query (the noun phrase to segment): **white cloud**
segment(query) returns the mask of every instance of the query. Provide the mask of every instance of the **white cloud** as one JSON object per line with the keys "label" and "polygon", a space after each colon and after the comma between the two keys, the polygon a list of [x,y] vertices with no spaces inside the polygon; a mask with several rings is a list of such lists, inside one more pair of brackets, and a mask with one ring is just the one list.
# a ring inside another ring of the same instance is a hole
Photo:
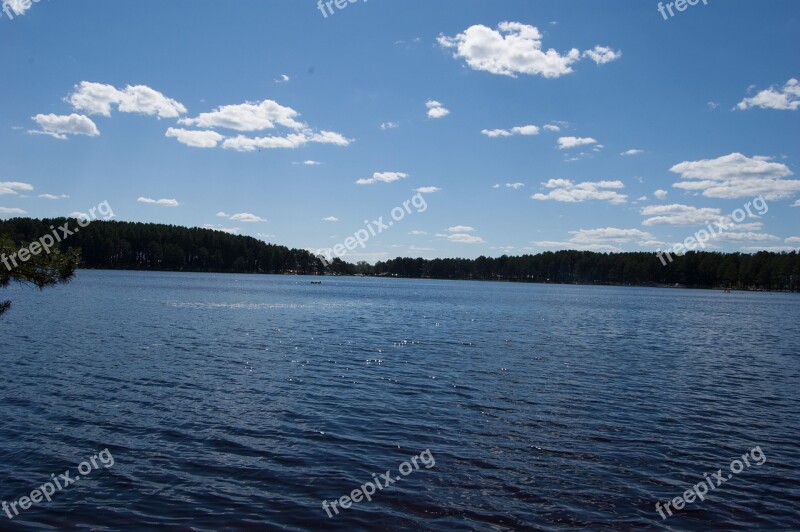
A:
{"label": "white cloud", "polygon": [[76,110],[84,111],[90,114],[100,114],[104,116],[110,116],[112,106],[116,105],[119,112],[144,114],[161,118],[175,118],[187,112],[186,106],[175,100],[167,97],[160,92],[144,85],[127,86],[121,90],[107,84],[82,81],[66,99]]}
{"label": "white cloud", "polygon": [[598,64],[605,64],[618,59],[622,56],[621,51],[615,51],[608,47],[596,45],[592,50],[584,50],[583,56],[587,56]]}
{"label": "white cloud", "polygon": [[661,200],[661,199],[665,199],[669,193],[665,190],[660,189],[658,190],[657,190],[653,193],[654,197]]}
{"label": "white cloud", "polygon": [[[471,69],[514,77],[519,74],[538,75],[548,78],[556,78],[572,72],[571,65],[581,59],[582,54],[576,47],[562,54],[551,48],[545,52],[542,48],[542,34],[536,27],[517,22],[503,22],[498,25],[496,30],[483,25],[474,25],[454,37],[439,35],[438,42],[443,48],[454,49],[454,57],[464,59]],[[607,48],[597,46],[583,53],[598,63],[611,61],[619,56],[619,52],[614,52]]]}
{"label": "white cloud", "polygon": [[304,124],[294,119],[300,114],[292,108],[283,106],[272,100],[265,100],[261,102],[247,102],[240,104],[221,106],[210,112],[202,113],[194,118],[185,118],[178,120],[181,124],[206,128],[222,128],[246,132],[273,129],[278,125],[294,130],[302,130],[308,127]]}
{"label": "white cloud", "polygon": [[589,137],[583,138],[571,136],[567,137],[560,137],[558,140],[558,147],[560,150],[573,148],[578,146],[595,144],[598,142],[594,139]]}
{"label": "white cloud", "polygon": [[637,155],[645,152],[643,151],[645,150],[637,149],[630,149],[621,153],[620,155],[625,156],[630,156]]}
{"label": "white cloud", "polygon": [[718,108],[720,104],[718,102],[710,101],[708,103],[707,101],[707,105],[711,110]]}
{"label": "white cloud", "polygon": [[457,226],[452,226],[448,228],[448,231],[452,233],[463,233],[474,232],[475,230],[474,228],[470,226],[456,225]]}
{"label": "white cloud", "polygon": [[800,180],[784,180],[783,177],[792,175],[791,170],[784,164],[771,161],[770,157],[756,156],[749,158],[739,153],[733,153],[714,159],[695,161],[686,161],[673,166],[670,171],[680,175],[683,180],[673,184],[674,187],[694,192],[701,191],[703,196],[717,198],[732,199],[762,195],[768,200],[787,198],[800,191]]}
{"label": "white cloud", "polygon": [[638,197],[636,201],[647,201],[648,199],[649,198],[645,195]]}
{"label": "white cloud", "polygon": [[7,5],[17,16],[24,15],[32,6],[31,0],[2,0],[2,6],[4,9]]}
{"label": "white cloud", "polygon": [[426,108],[428,109],[427,116],[430,118],[438,119],[447,116],[450,112],[448,109],[444,108],[443,104],[437,101],[433,100],[428,100],[426,103]]}
{"label": "white cloud", "polygon": [[524,183],[518,182],[514,183],[507,183],[504,185],[506,188],[510,188],[516,190],[517,190],[525,186]]}
{"label": "white cloud", "polygon": [[789,237],[784,240],[785,243],[790,244],[796,244],[800,245],[800,237]]}
{"label": "white cloud", "polygon": [[227,138],[222,144],[223,149],[231,149],[242,152],[250,152],[260,149],[293,149],[301,147],[309,143],[313,143],[332,144],[340,146],[348,146],[351,141],[338,133],[326,131],[315,133],[311,130],[305,130],[300,133],[293,133],[283,137],[278,136],[260,137],[253,138],[240,135],[236,137]]}
{"label": "white cloud", "polygon": [[245,213],[240,213],[234,214],[229,217],[230,220],[248,223],[267,222],[268,220],[254,214],[243,212]]}
{"label": "white cloud", "polygon": [[288,75],[284,74],[282,74],[279,78],[275,79],[275,83],[284,83],[290,81],[290,77]]}
{"label": "white cloud", "polygon": [[798,199],[790,206],[792,207],[800,207],[800,199]]}
{"label": "white cloud", "polygon": [[33,190],[33,186],[29,184],[20,182],[4,182],[0,181],[0,195],[18,195],[18,190],[25,191],[29,191]]}
{"label": "white cloud", "polygon": [[223,232],[230,234],[237,234],[241,232],[241,229],[237,227],[230,228],[226,228],[220,225],[204,224],[203,228],[215,230]]}
{"label": "white cloud", "polygon": [[312,160],[306,160],[301,164],[308,166],[317,166],[323,164],[319,162]]}
{"label": "white cloud", "polygon": [[67,198],[71,197],[65,194],[58,195],[48,194],[40,194],[38,197],[43,199],[52,200],[69,199]]}
{"label": "white cloud", "polygon": [[400,172],[375,172],[371,178],[364,179],[364,178],[357,180],[355,184],[364,185],[369,185],[377,183],[391,183],[408,177],[408,174]]}
{"label": "white cloud", "polygon": [[687,225],[704,224],[713,220],[719,220],[721,213],[720,209],[716,208],[699,208],[691,206],[679,204],[672,204],[668,205],[653,205],[645,207],[641,210],[641,215],[650,217],[643,221],[643,225],[647,226],[658,225]]}
{"label": "white cloud", "polygon": [[178,201],[174,199],[155,199],[144,197],[139,197],[137,200],[139,203],[152,204],[169,207],[176,207],[180,205]]}
{"label": "white cloud", "polygon": [[487,130],[489,129],[483,129],[481,133],[491,138],[502,137],[507,137],[515,135],[529,136],[538,135],[540,131],[540,128],[534,125],[528,125],[524,126],[520,126],[514,127],[509,130],[501,129]]}
{"label": "white cloud", "polygon": [[569,180],[563,179],[552,179],[547,182],[542,184],[551,191],[546,194],[539,193],[532,195],[532,199],[543,201],[548,200],[571,203],[576,203],[591,200],[608,201],[613,204],[619,204],[627,202],[627,195],[621,194],[614,190],[624,188],[624,184],[620,181],[612,181],[584,182],[576,184]]}
{"label": "white cloud", "polygon": [[230,215],[224,212],[225,211],[221,211],[216,214],[217,217],[221,217],[228,218]]}
{"label": "white cloud", "polygon": [[798,248],[789,246],[746,246],[739,248],[743,251],[748,252],[755,252],[762,251],[778,253],[783,252],[787,252],[798,251]]}
{"label": "white cloud", "polygon": [[624,251],[618,246],[636,241],[641,246],[651,246],[657,243],[652,234],[636,229],[624,229],[607,227],[594,229],[582,229],[575,231],[570,231],[571,237],[567,242],[555,241],[536,241],[531,243],[543,248],[564,248],[584,251],[607,252],[619,252]]}
{"label": "white cloud", "polygon": [[483,239],[477,236],[464,233],[456,233],[447,235],[447,239],[452,242],[469,244],[473,244],[486,243]]}
{"label": "white cloud", "polygon": [[23,210],[18,208],[14,208],[0,207],[0,214],[12,214],[23,215],[27,214],[27,212]]}
{"label": "white cloud", "polygon": [[543,128],[547,131],[555,132],[559,132],[561,128],[559,126],[552,124],[548,124],[543,126]]}
{"label": "white cloud", "polygon": [[744,99],[736,105],[736,109],[743,110],[753,107],[758,107],[763,109],[786,110],[790,110],[794,111],[800,108],[800,82],[793,78],[788,80],[782,89],[776,90],[773,85],[767,89],[761,91],[753,97]]}
{"label": "white cloud", "polygon": [[733,242],[746,241],[756,242],[763,241],[778,241],[780,238],[771,234],[750,232],[724,232],[719,234],[714,238],[717,240]]}
{"label": "white cloud", "polygon": [[380,129],[385,130],[394,129],[399,127],[399,124],[395,122],[385,122],[380,125]]}
{"label": "white cloud", "polygon": [[424,194],[428,194],[437,192],[441,190],[441,188],[433,186],[428,186],[424,187],[420,187],[413,190],[416,192]]}
{"label": "white cloud", "polygon": [[428,233],[424,231],[418,230],[413,230],[409,232],[409,235],[413,235],[417,236],[422,235],[427,235]]}
{"label": "white cloud", "polygon": [[636,229],[623,229],[608,227],[587,230],[581,229],[577,231],[569,231],[573,235],[569,241],[582,244],[601,243],[626,243],[636,239],[650,239],[654,238],[652,234]]}
{"label": "white cloud", "polygon": [[329,216],[324,218],[321,220],[328,222],[338,222],[339,220],[337,217],[333,216]]}
{"label": "white cloud", "polygon": [[31,130],[30,133],[43,134],[48,135],[61,140],[66,140],[68,135],[75,135],[98,136],[100,133],[94,122],[86,116],[73,113],[69,115],[43,114],[38,114],[31,118],[41,127],[41,130]]}
{"label": "white cloud", "polygon": [[191,147],[204,148],[213,148],[217,147],[218,143],[226,137],[214,131],[208,130],[189,130],[178,128],[174,128],[170,127],[166,132],[165,137],[174,137],[181,143]]}

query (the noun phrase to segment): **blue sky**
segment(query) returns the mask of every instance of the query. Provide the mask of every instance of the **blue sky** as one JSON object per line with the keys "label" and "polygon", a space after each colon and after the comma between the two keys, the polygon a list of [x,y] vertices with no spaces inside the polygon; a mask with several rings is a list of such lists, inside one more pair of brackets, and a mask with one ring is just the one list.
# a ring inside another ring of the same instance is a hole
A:
{"label": "blue sky", "polygon": [[118,219],[217,228],[292,247],[329,248],[410,199],[422,189],[427,210],[408,214],[344,259],[373,261],[398,256],[446,257],[534,253],[553,249],[628,250],[667,249],[761,196],[767,204],[704,245],[709,250],[797,249],[800,245],[800,135],[800,4],[792,1],[701,1],[665,19],[653,1],[359,0],[324,16],[314,0],[212,2],[201,0],[122,2],[41,0],[26,7],[23,0],[7,0],[0,21],[0,217],[70,215],[108,201]]}

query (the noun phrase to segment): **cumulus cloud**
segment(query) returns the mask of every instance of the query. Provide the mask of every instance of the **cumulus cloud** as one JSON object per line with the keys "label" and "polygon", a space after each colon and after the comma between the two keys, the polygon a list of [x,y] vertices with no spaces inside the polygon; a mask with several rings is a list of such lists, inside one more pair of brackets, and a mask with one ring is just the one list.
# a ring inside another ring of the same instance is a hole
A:
{"label": "cumulus cloud", "polygon": [[441,188],[433,186],[428,186],[424,187],[421,187],[414,189],[415,192],[424,194],[428,194],[437,192],[441,190]]}
{"label": "cumulus cloud", "polygon": [[99,136],[100,132],[94,122],[86,116],[73,113],[69,115],[43,114],[38,114],[31,118],[42,128],[39,130],[30,130],[31,133],[48,135],[61,140],[65,140],[71,135]]}
{"label": "cumulus cloud", "polygon": [[573,148],[578,146],[596,144],[597,142],[596,140],[590,137],[582,138],[580,137],[568,136],[566,137],[560,137],[558,140],[558,147],[560,150]]}
{"label": "cumulus cloud", "polygon": [[543,128],[547,131],[555,132],[559,132],[561,128],[559,126],[552,124],[548,124],[543,126]]}
{"label": "cumulus cloud", "polygon": [[447,240],[458,243],[473,244],[486,243],[482,238],[477,236],[464,233],[455,233],[446,236]]}
{"label": "cumulus cloud", "polygon": [[583,56],[588,57],[594,61],[597,65],[605,64],[618,59],[622,56],[621,51],[615,51],[608,47],[596,45],[592,50],[586,50],[583,54]]}
{"label": "cumulus cloud", "polygon": [[448,231],[452,233],[463,233],[474,232],[475,230],[474,228],[470,226],[456,225],[457,226],[452,226],[448,228]]}
{"label": "cumulus cloud", "polygon": [[145,197],[139,197],[137,200],[139,203],[152,204],[169,207],[176,207],[180,205],[176,199],[156,199]]}
{"label": "cumulus cloud", "polygon": [[189,130],[178,128],[174,128],[170,127],[166,132],[165,137],[174,137],[181,143],[191,147],[204,148],[215,148],[225,137],[217,132],[209,130]]}
{"label": "cumulus cloud", "polygon": [[435,100],[428,100],[426,103],[426,108],[428,109],[427,113],[427,117],[436,119],[444,117],[448,115],[451,112],[443,106],[443,104]]}
{"label": "cumulus cloud", "polygon": [[33,190],[33,186],[27,183],[18,182],[0,181],[0,195],[17,195],[19,191],[29,191]]}
{"label": "cumulus cloud", "polygon": [[487,129],[483,129],[481,133],[491,138],[504,137],[508,137],[516,135],[529,136],[538,135],[540,131],[540,128],[534,125],[527,125],[525,126],[520,126],[514,127],[509,130],[503,129],[495,129],[491,130]]}
{"label": "cumulus cloud", "polygon": [[413,235],[418,236],[423,235],[427,235],[428,233],[424,231],[418,230],[413,230],[408,233],[409,235]]}
{"label": "cumulus cloud", "polygon": [[378,183],[391,183],[408,177],[408,174],[400,172],[375,172],[371,178],[363,178],[356,181],[356,184],[363,185],[370,185]]}
{"label": "cumulus cloud", "polygon": [[17,208],[0,207],[0,214],[9,214],[24,215],[28,213],[22,209],[18,208]]}
{"label": "cumulus cloud", "polygon": [[524,183],[518,182],[514,183],[507,183],[504,185],[506,188],[510,188],[516,190],[521,188],[525,186]]}
{"label": "cumulus cloud", "polygon": [[239,213],[229,216],[229,220],[236,221],[247,223],[267,222],[268,220],[254,214],[250,213],[242,212],[244,213]]}
{"label": "cumulus cloud", "polygon": [[637,241],[639,245],[648,246],[656,243],[652,234],[638,229],[624,229],[607,227],[594,229],[583,229],[568,232],[572,235],[568,241],[535,241],[531,243],[537,246],[547,248],[557,248],[601,252],[623,252],[619,245]]}
{"label": "cumulus cloud", "polygon": [[790,238],[787,238],[783,241],[787,244],[796,244],[800,245],[800,237],[788,237]]}
{"label": "cumulus cloud", "polygon": [[763,109],[784,110],[789,110],[794,111],[800,108],[800,82],[796,79],[792,78],[787,81],[783,88],[777,89],[773,86],[759,92],[753,97],[744,99],[737,104],[736,108],[740,110],[745,110],[752,107],[758,107]]}
{"label": "cumulus cloud", "polygon": [[790,206],[792,207],[800,207],[800,199],[798,199]]}
{"label": "cumulus cloud", "polygon": [[167,97],[160,92],[145,85],[128,86],[120,90],[111,85],[91,82],[82,81],[66,99],[76,110],[84,111],[90,114],[99,114],[105,116],[110,116],[112,107],[116,105],[119,112],[144,114],[161,118],[175,118],[187,112],[186,106],[175,100]]}
{"label": "cumulus cloud", "polygon": [[731,154],[713,159],[694,161],[685,161],[670,168],[672,172],[680,175],[683,180],[673,184],[674,187],[693,192],[702,192],[703,196],[716,198],[731,199],[763,195],[765,199],[772,200],[790,197],[800,191],[800,180],[786,180],[782,178],[792,175],[791,170],[784,164],[771,161],[771,157],[757,156],[750,158],[740,153]]}
{"label": "cumulus cloud", "polygon": [[546,78],[555,78],[573,72],[571,65],[587,56],[599,64],[610,62],[622,54],[602,46],[596,46],[582,54],[577,48],[572,48],[562,54],[551,48],[546,51],[542,50],[542,35],[538,28],[518,22],[502,22],[494,29],[480,24],[469,27],[464,32],[451,37],[440,35],[437,42],[444,48],[454,50],[454,57],[464,59],[469,67],[476,70],[514,77],[520,74],[540,75]]}
{"label": "cumulus cloud", "polygon": [[289,81],[290,81],[290,77],[288,75],[284,74],[282,74],[279,78],[275,79],[275,83],[285,83]]}
{"label": "cumulus cloud", "polygon": [[58,195],[48,194],[40,194],[38,197],[43,199],[52,200],[69,199],[67,198],[71,197],[65,194]]}
{"label": "cumulus cloud", "polygon": [[293,130],[300,130],[306,128],[305,124],[295,120],[300,114],[292,108],[283,106],[272,100],[265,100],[261,102],[247,102],[240,104],[221,106],[210,112],[202,113],[195,118],[181,118],[178,122],[185,125],[207,128],[222,128],[245,132],[266,130],[275,128],[277,124]]}
{"label": "cumulus cloud", "polygon": [[241,229],[237,227],[229,228],[224,227],[220,225],[204,224],[203,228],[215,230],[230,234],[239,234],[241,231]]}
{"label": "cumulus cloud", "polygon": [[2,0],[2,8],[9,7],[17,16],[24,15],[32,6],[32,2],[29,0]]}
{"label": "cumulus cloud", "polygon": [[655,198],[660,199],[665,199],[669,193],[665,190],[659,189],[660,190],[656,190],[653,194]]}
{"label": "cumulus cloud", "polygon": [[715,238],[715,240],[734,242],[748,241],[753,242],[776,241],[781,240],[777,236],[765,233],[745,232],[721,232]]}
{"label": "cumulus cloud", "polygon": [[333,216],[329,216],[324,218],[321,220],[328,222],[338,222],[339,220],[337,217]]}
{"label": "cumulus cloud", "polygon": [[380,129],[385,130],[394,129],[399,127],[399,124],[395,122],[385,122],[380,125]]}
{"label": "cumulus cloud", "polygon": [[308,166],[317,166],[322,164],[322,163],[317,161],[311,160],[306,160],[301,164]]}
{"label": "cumulus cloud", "polygon": [[631,156],[640,154],[644,152],[643,150],[639,149],[630,149],[621,153],[620,155],[625,156]]}
{"label": "cumulus cloud", "polygon": [[789,252],[798,251],[798,248],[789,246],[745,246],[740,248],[742,251],[749,252],[757,252],[762,251],[778,253],[783,252]]}
{"label": "cumulus cloud", "polygon": [[340,146],[348,146],[351,141],[338,133],[327,131],[321,131],[316,133],[311,130],[305,130],[301,132],[289,134],[285,136],[278,136],[258,137],[252,138],[241,135],[225,139],[222,145],[223,149],[231,149],[242,152],[250,152],[262,149],[295,149],[303,146],[309,143],[332,144]]}
{"label": "cumulus cloud", "polygon": [[[240,104],[221,106],[210,112],[202,113],[192,118],[188,117],[177,120],[182,125],[206,128],[206,131],[191,131],[171,128],[172,133],[167,135],[176,137],[179,141],[191,146],[214,148],[221,142],[222,149],[230,149],[242,152],[250,152],[263,149],[295,149],[310,143],[330,144],[347,147],[352,141],[337,132],[323,130],[317,131],[297,119],[300,113],[289,107],[283,106],[272,100],[265,100],[260,102],[247,102]],[[290,131],[275,135],[250,137],[240,134],[234,137],[227,137],[209,130],[218,128],[244,132],[250,132],[276,129],[278,125]]]}
{"label": "cumulus cloud", "polygon": [[640,211],[643,216],[649,217],[643,221],[643,225],[647,226],[658,225],[689,225],[704,224],[712,220],[718,220],[722,214],[719,208],[701,208],[679,204],[671,204],[667,205],[653,205],[645,207]]}
{"label": "cumulus cloud", "polygon": [[613,204],[619,204],[627,202],[627,195],[621,194],[615,190],[624,188],[624,184],[620,181],[607,181],[574,183],[570,180],[562,179],[551,179],[542,185],[551,191],[546,194],[539,193],[532,195],[532,199],[543,201],[548,200],[571,203],[576,203],[591,200],[607,201]]}

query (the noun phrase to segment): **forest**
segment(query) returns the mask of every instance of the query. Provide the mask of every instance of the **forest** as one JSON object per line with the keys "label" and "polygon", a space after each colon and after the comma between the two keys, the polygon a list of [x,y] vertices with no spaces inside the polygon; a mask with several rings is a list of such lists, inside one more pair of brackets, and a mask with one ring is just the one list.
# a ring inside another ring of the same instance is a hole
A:
{"label": "forest", "polygon": [[[97,220],[59,242],[60,251],[80,250],[80,268],[202,272],[318,275],[361,275],[418,278],[612,285],[669,286],[800,291],[800,255],[795,251],[788,253],[759,252],[754,254],[706,252],[689,252],[664,265],[654,252],[601,253],[569,250],[518,256],[428,259],[416,258],[396,258],[371,265],[365,262],[353,264],[336,259],[327,267],[309,251],[266,243],[255,238],[202,228],[190,228],[160,224]],[[21,248],[67,223],[76,227],[76,220],[63,218],[51,219],[12,218],[0,222],[0,234]]]}

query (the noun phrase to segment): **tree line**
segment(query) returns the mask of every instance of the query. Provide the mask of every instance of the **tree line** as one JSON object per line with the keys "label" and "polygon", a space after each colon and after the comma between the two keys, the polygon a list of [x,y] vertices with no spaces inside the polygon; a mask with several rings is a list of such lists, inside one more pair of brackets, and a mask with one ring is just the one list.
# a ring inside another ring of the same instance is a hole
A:
{"label": "tree line", "polygon": [[[369,275],[414,278],[491,280],[546,283],[603,284],[653,286],[728,287],[737,289],[800,290],[800,256],[797,252],[785,253],[761,252],[753,254],[706,252],[689,252],[664,265],[655,253],[641,252],[603,253],[570,250],[518,256],[482,257],[475,259],[447,258],[443,259],[397,258],[370,265],[365,262],[353,264],[337,259],[327,266],[309,251],[267,243],[251,237],[231,234],[215,230],[136,222],[95,221],[57,244],[65,255],[71,249],[80,249],[80,266],[85,268],[236,273]],[[19,246],[34,241],[66,223],[75,226],[75,220],[14,218],[0,222],[0,233]]]}

